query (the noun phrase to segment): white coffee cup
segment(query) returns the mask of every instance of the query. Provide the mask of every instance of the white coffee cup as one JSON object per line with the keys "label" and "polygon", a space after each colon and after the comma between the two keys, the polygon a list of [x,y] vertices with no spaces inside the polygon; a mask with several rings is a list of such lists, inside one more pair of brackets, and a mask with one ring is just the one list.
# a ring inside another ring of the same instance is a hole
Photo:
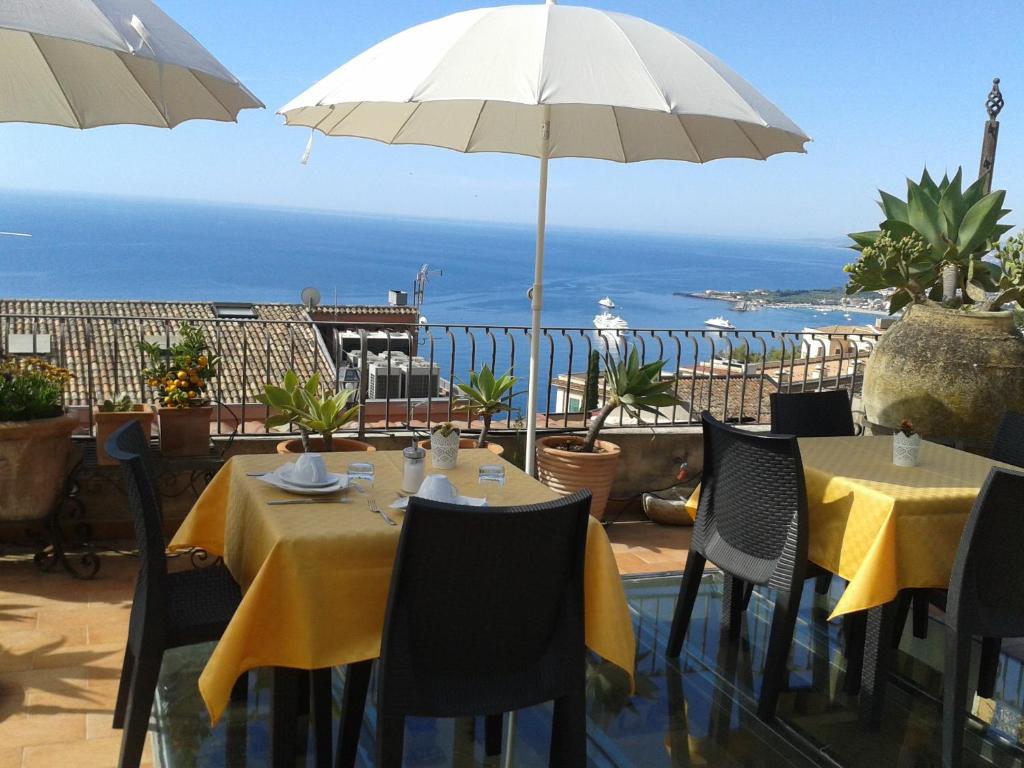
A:
{"label": "white coffee cup", "polygon": [[451,501],[457,496],[457,490],[455,487],[445,475],[437,474],[432,474],[424,478],[416,495],[422,498],[443,502]]}
{"label": "white coffee cup", "polygon": [[304,453],[297,458],[292,473],[292,480],[301,484],[321,484],[327,481],[327,471],[322,455],[315,453]]}

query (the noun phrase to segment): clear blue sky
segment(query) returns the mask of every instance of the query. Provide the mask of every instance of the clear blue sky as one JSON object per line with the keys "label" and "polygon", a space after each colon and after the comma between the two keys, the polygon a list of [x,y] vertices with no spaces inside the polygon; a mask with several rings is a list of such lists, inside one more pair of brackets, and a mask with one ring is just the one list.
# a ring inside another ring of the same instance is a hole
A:
{"label": "clear blue sky", "polygon": [[[806,155],[779,155],[765,162],[725,160],[703,165],[662,162],[621,165],[599,161],[559,160],[551,164],[550,225],[770,237],[833,237],[877,224],[876,187],[899,193],[906,175],[917,175],[925,164],[939,173],[963,163],[968,175],[976,174],[984,114],[983,103],[992,76],[1000,76],[1008,103],[1003,115],[995,185],[1007,188],[1009,208],[1024,209],[1024,49],[1019,36],[1024,23],[1024,5],[1018,0],[967,2],[960,0],[777,0],[586,0],[589,4],[640,16],[684,34],[722,58],[770,98],[815,139]],[[171,131],[137,127],[109,127],[86,131],[0,123],[0,188],[124,194],[431,217],[528,222],[535,216],[537,162],[530,158],[460,154],[441,149],[387,146],[364,140],[317,137],[309,166],[298,164],[309,133],[283,125],[275,110],[302,90],[372,44],[411,25],[484,3],[447,0],[245,0],[159,0],[161,7],[180,22],[269,106],[267,110],[242,112],[238,125],[191,121]],[[1010,220],[1024,221],[1024,210]]]}

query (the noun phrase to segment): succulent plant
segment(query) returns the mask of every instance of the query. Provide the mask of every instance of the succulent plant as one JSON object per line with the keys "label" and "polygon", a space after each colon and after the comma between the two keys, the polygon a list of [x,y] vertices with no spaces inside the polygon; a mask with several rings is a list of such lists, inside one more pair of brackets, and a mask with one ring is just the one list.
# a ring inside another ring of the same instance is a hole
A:
{"label": "succulent plant", "polygon": [[962,189],[962,168],[951,179],[945,175],[937,185],[925,169],[919,183],[908,179],[906,201],[881,190],[879,204],[885,216],[878,231],[850,233],[854,249],[861,251],[861,259],[845,268],[850,275],[847,293],[884,288],[897,288],[888,311],[895,312],[913,301],[942,299],[942,271],[947,266],[957,267],[961,303],[984,302],[988,292],[996,291],[1002,274],[1000,266],[982,259],[1013,226],[999,223],[1009,211],[1002,208],[1006,191],[985,192],[985,177]]}
{"label": "succulent plant", "polygon": [[510,411],[508,403],[515,396],[509,392],[518,380],[510,371],[496,378],[488,365],[484,364],[479,372],[471,371],[469,375],[469,383],[457,383],[457,388],[466,397],[456,403],[456,409],[467,413],[472,417],[479,416],[484,424],[477,438],[477,447],[483,447],[490,429],[493,417],[497,413]]}
{"label": "succulent plant", "polygon": [[320,387],[319,373],[313,373],[305,383],[300,381],[295,371],[289,370],[285,375],[282,387],[266,384],[263,394],[255,396],[258,401],[279,411],[265,420],[267,430],[293,422],[300,430],[304,449],[308,450],[308,433],[320,433],[326,451],[332,450],[332,434],[356,418],[361,406],[348,407],[348,402],[357,392],[352,389],[343,389],[336,393],[321,397],[319,393]]}

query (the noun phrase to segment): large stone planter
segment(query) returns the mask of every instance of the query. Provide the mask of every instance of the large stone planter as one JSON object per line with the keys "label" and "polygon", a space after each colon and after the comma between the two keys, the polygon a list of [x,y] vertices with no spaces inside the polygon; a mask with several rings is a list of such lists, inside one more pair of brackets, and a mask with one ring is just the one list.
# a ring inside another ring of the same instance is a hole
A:
{"label": "large stone planter", "polygon": [[169,457],[192,456],[206,456],[210,450],[210,429],[212,406],[199,406],[179,408],[159,408],[159,416],[161,454]]}
{"label": "large stone planter", "polygon": [[138,421],[146,437],[149,438],[156,415],[154,408],[147,404],[133,404],[130,411],[114,412],[110,411],[104,412],[94,405],[93,410],[94,431],[96,442],[97,465],[116,465],[118,461],[109,456],[106,450],[106,444],[109,437],[122,426],[131,421]]}
{"label": "large stone planter", "polygon": [[[376,452],[376,447],[362,441],[334,436],[332,442],[331,452]],[[295,454],[304,452],[301,438],[294,438],[277,443],[276,449],[279,454]],[[319,453],[325,452],[323,439],[319,437],[311,437],[309,441],[312,451]]]}
{"label": "large stone planter", "polygon": [[599,520],[603,517],[614,477],[620,451],[618,446],[610,442],[598,440],[596,446],[600,452],[586,453],[562,448],[567,444],[582,444],[583,437],[552,436],[537,439],[537,479],[561,495],[568,495],[585,488],[592,493],[591,514]]}
{"label": "large stone planter", "polygon": [[30,521],[42,519],[51,512],[64,486],[71,443],[70,436],[78,425],[78,416],[68,414],[52,418],[21,422],[0,422],[0,521]]}
{"label": "large stone planter", "polygon": [[1016,330],[1011,312],[958,312],[927,304],[909,306],[903,317],[879,338],[867,364],[863,390],[864,407],[869,424],[889,430],[896,429],[902,419],[908,419],[925,439],[959,441],[970,447],[985,449],[990,445],[999,422],[1007,410],[1024,411],[1024,337]]}

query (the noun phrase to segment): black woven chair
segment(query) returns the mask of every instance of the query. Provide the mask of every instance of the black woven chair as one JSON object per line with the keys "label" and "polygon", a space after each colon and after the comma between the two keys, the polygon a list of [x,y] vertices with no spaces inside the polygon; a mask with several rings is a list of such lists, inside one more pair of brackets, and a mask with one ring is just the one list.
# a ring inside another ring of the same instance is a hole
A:
{"label": "black woven chair", "polygon": [[[121,462],[129,505],[134,521],[140,564],[130,617],[128,637],[113,718],[113,727],[123,729],[119,768],[135,768],[140,762],[164,651],[171,648],[217,640],[221,637],[241,599],[240,588],[223,565],[219,564],[188,571],[168,573],[154,462],[149,452],[148,439],[136,421],[131,421],[112,434],[106,445],[107,454]],[[330,741],[330,705],[314,707],[318,733],[318,763],[329,765]],[[318,670],[313,673],[313,689],[322,696],[323,687],[330,684],[330,670]],[[242,675],[235,687],[231,698],[244,701],[247,696],[247,675]],[[327,733],[327,753],[322,752],[322,732]]]}
{"label": "black woven chair", "polygon": [[1024,530],[1021,526],[1022,502],[1024,498],[1024,475],[993,467],[966,523],[952,571],[946,604],[946,648],[943,714],[942,759],[944,768],[956,768],[961,765],[970,656],[973,638],[1024,637],[1024,571],[1020,564],[1020,553],[1024,546]]}
{"label": "black woven chair", "polygon": [[998,429],[989,455],[994,460],[1020,467],[1024,467],[1024,414],[1018,412],[1008,411],[1004,416]]}
{"label": "black woven chair", "polygon": [[[585,490],[559,500],[531,506],[500,508],[465,507],[412,498],[406,512],[391,582],[377,681],[377,768],[397,768],[402,763],[404,723],[406,716],[441,717],[487,716],[490,724],[503,714],[551,700],[555,701],[550,754],[550,766],[582,766],[586,764],[584,608],[583,571],[591,494]],[[342,733],[349,718],[363,716],[352,709],[343,716]],[[339,733],[339,755],[350,752]]]}
{"label": "black woven chair", "polygon": [[680,655],[707,560],[721,569],[726,575],[721,621],[729,638],[738,637],[745,585],[764,585],[776,589],[773,616],[757,715],[766,721],[774,718],[778,697],[787,683],[787,665],[804,579],[825,572],[807,561],[807,512],[802,463],[796,438],[790,435],[757,434],[722,424],[705,412],[702,416],[704,441],[704,470],[696,522],[667,646],[669,656]]}
{"label": "black woven chair", "polygon": [[[821,437],[854,436],[856,432],[852,414],[850,396],[846,390],[799,393],[770,393],[771,423],[771,432],[779,434],[794,435],[798,437]],[[831,584],[831,574],[825,573],[816,579],[816,591],[820,594],[827,594]]]}
{"label": "black woven chair", "polygon": [[793,435],[799,437],[818,437],[851,436],[856,435],[849,394],[846,390],[799,393],[770,393],[771,421],[771,432],[780,434]]}

